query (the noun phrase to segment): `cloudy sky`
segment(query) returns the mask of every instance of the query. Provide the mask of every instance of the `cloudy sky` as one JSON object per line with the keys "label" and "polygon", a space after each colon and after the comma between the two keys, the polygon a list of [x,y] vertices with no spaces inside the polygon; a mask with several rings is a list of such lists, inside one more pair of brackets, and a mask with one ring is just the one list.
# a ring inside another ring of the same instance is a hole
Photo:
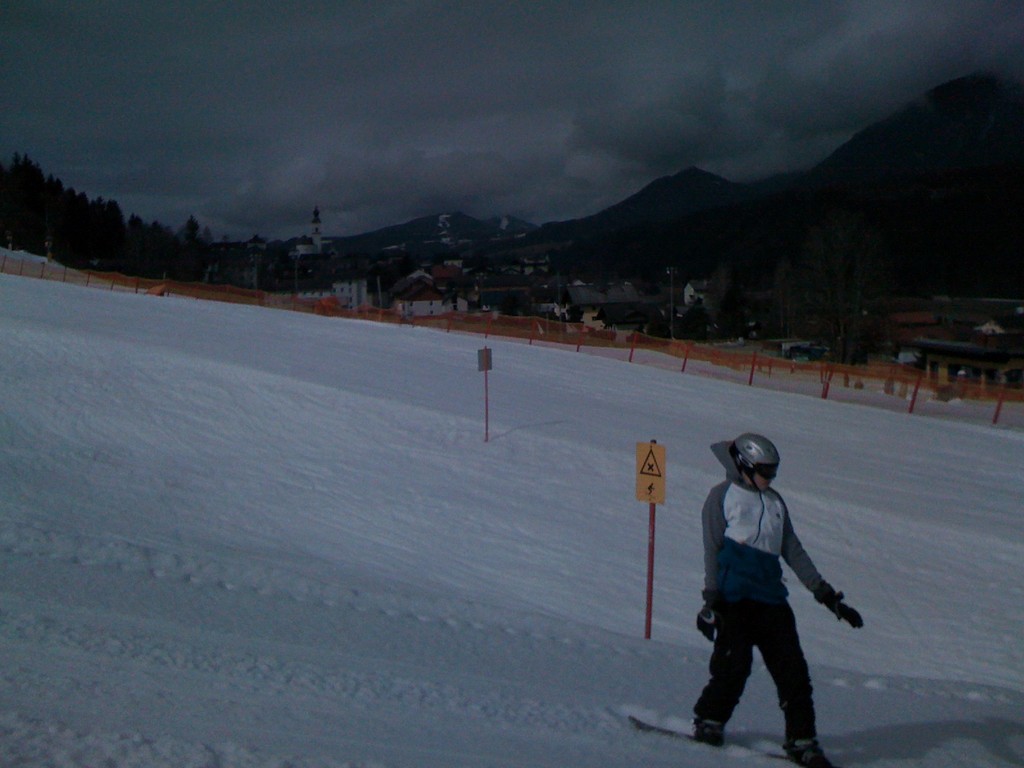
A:
{"label": "cloudy sky", "polygon": [[306,0],[284,3],[279,0],[3,0],[0,4],[0,163],[24,153],[77,191],[118,201],[125,213],[179,228],[192,213],[218,238],[287,237],[308,233],[312,207],[319,205],[326,235],[355,234],[424,215],[457,210],[482,218],[506,212],[538,223],[589,215],[633,193],[654,179],[694,165],[739,182],[815,164],[862,127],[889,114],[937,84],[982,69],[1024,80],[1024,1],[941,0],[843,2],[787,0],[557,1]]}

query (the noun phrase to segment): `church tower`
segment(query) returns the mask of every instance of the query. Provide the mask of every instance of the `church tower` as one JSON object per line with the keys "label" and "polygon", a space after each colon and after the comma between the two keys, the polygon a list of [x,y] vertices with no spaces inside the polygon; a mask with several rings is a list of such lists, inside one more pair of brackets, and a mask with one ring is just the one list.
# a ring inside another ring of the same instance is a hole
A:
{"label": "church tower", "polygon": [[320,229],[321,221],[318,206],[314,208],[312,223],[312,238],[314,249],[314,253],[318,254],[322,253],[322,234]]}

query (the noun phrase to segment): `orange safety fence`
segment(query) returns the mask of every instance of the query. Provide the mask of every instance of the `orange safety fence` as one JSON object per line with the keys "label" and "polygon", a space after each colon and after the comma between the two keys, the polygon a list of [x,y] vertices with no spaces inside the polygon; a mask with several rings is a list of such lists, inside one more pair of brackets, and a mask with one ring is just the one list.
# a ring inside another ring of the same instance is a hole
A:
{"label": "orange safety fence", "polygon": [[163,296],[177,295],[192,298],[252,304],[263,304],[264,292],[253,291],[230,286],[211,285],[203,283],[189,283],[124,275],[120,273],[73,269],[53,262],[42,263],[10,257],[0,254],[0,273],[17,275],[105,289]]}
{"label": "orange safety fence", "polygon": [[626,362],[655,366],[751,386],[907,412],[974,420],[1024,428],[1024,388],[987,381],[951,381],[928,375],[922,370],[894,363],[880,363],[852,366],[823,361],[803,362],[784,359],[761,344],[711,344],[652,337],[641,333],[594,329],[582,324],[537,317],[515,317],[491,313],[446,313],[441,315],[406,317],[393,310],[369,306],[347,309],[336,297],[306,298],[226,286],[152,279],[105,272],[73,270],[58,264],[23,260],[0,255],[0,273],[39,278],[111,290],[218,301],[312,313],[328,317],[356,319],[507,338],[615,357]]}
{"label": "orange safety fence", "polygon": [[985,380],[954,381],[927,374],[924,370],[896,363],[879,362],[866,365],[844,365],[827,361],[803,362],[785,359],[765,348],[770,343],[720,344],[712,345],[652,338],[635,332],[629,339],[629,361],[665,366],[668,359],[681,358],[679,370],[694,372],[763,388],[807,394],[830,400],[858,403],[914,413],[985,419],[991,422],[1024,426],[1024,391],[1021,386]]}

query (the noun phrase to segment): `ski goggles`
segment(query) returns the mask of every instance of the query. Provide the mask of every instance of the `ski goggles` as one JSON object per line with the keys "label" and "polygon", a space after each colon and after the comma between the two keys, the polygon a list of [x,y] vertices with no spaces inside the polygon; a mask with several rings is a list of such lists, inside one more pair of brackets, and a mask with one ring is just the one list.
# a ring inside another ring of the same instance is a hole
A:
{"label": "ski goggles", "polygon": [[772,480],[776,477],[778,469],[778,464],[759,463],[754,465],[754,472],[767,480]]}

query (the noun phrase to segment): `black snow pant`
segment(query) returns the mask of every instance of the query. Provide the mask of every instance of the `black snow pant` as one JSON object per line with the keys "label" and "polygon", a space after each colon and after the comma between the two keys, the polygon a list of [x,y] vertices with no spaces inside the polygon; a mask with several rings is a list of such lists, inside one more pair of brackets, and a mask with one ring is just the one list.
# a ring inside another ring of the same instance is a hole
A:
{"label": "black snow pant", "polygon": [[788,604],[767,604],[746,600],[725,605],[721,610],[722,626],[716,638],[710,664],[711,677],[694,708],[695,715],[702,719],[727,723],[739,701],[752,668],[753,648],[757,647],[776,686],[780,706],[784,712],[786,740],[808,739],[816,737],[815,716],[809,670],[800,645],[794,614]]}

